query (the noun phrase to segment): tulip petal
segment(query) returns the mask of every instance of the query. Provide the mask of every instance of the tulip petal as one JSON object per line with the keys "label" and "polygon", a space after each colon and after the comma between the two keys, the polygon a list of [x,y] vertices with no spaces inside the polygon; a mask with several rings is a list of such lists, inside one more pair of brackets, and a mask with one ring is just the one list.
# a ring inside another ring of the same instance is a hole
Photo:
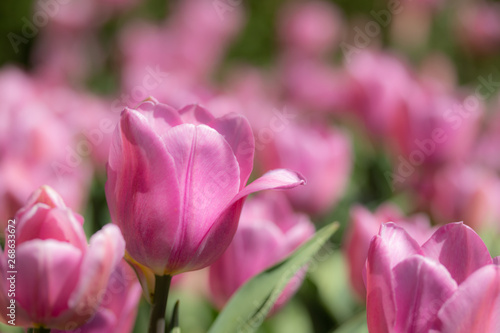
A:
{"label": "tulip petal", "polygon": [[481,267],[493,263],[488,250],[481,238],[469,227],[461,222],[450,223],[439,228],[431,237],[427,242],[422,245],[422,251],[426,257],[436,260],[446,267],[458,284],[461,284],[468,276]]}
{"label": "tulip petal", "polygon": [[58,316],[68,308],[68,300],[79,279],[82,259],[82,252],[71,244],[50,240],[33,240],[18,246],[16,254],[16,267],[17,271],[16,288],[16,299],[20,308],[24,309],[32,323],[39,324],[45,324],[49,327],[61,325],[61,322],[54,322],[54,318]]}
{"label": "tulip petal", "polygon": [[405,259],[412,255],[421,253],[420,246],[408,235],[404,229],[392,223],[384,223],[380,228],[379,234],[374,237],[371,241],[367,256],[366,267],[367,313],[367,321],[370,332],[389,332],[394,325],[396,318],[396,314],[395,301],[393,297],[393,279],[392,268]]}
{"label": "tulip petal", "polygon": [[[181,201],[180,210],[180,226],[175,236],[175,243],[167,265],[173,272],[178,267],[182,267],[191,260],[203,238],[219,215],[235,196],[238,192],[240,183],[240,176],[238,163],[231,148],[222,136],[213,129],[205,125],[184,124],[172,128],[164,138],[165,145],[175,162],[176,174],[179,180]],[[168,247],[163,252],[163,256],[171,248],[171,244],[164,244]]]}
{"label": "tulip petal", "polygon": [[240,168],[240,190],[245,186],[252,171],[255,147],[255,143],[252,130],[248,121],[244,116],[234,113],[228,114],[216,119],[209,111],[199,105],[189,105],[178,111],[185,121],[192,124],[204,124],[214,129],[221,134],[231,147],[238,161]]}
{"label": "tulip petal", "polygon": [[[277,226],[271,223],[253,221],[257,223],[241,225],[229,247],[219,259],[210,266],[209,275],[210,288],[215,300],[217,307],[221,309],[236,290],[250,278],[280,260],[285,253],[281,244],[285,241],[282,233]],[[242,265],[241,262],[251,258],[246,265]]]}
{"label": "tulip petal", "polygon": [[238,161],[240,169],[240,190],[245,186],[249,178],[253,168],[253,164],[255,147],[255,141],[251,127],[247,119],[243,116],[235,113],[232,113],[216,119],[206,124],[213,128],[224,137],[231,147]]}
{"label": "tulip petal", "polygon": [[149,124],[156,133],[160,136],[167,132],[171,128],[178,125],[182,124],[182,120],[179,114],[175,109],[168,105],[160,103],[156,101],[146,101],[139,105],[136,109],[141,112],[142,115],[145,116]]}
{"label": "tulip petal", "polygon": [[[51,208],[44,205],[36,205],[30,210],[26,211],[18,222],[18,229],[16,242],[18,245],[33,239],[51,239],[69,243],[77,247],[83,252],[87,249],[87,242],[83,228],[73,212],[66,208]],[[29,223],[23,223],[29,219]]]}
{"label": "tulip petal", "polygon": [[445,267],[420,255],[415,255],[403,261],[393,268],[394,279],[394,295],[397,312],[396,315],[395,332],[410,332],[421,333],[428,332],[432,327],[437,317],[437,313],[442,305],[453,293],[456,289],[457,285]]}
{"label": "tulip petal", "polygon": [[264,190],[275,189],[290,189],[302,185],[306,185],[306,180],[300,173],[293,171],[285,169],[276,169],[267,172],[261,177],[257,179],[241,190],[237,195],[232,201],[234,203],[240,199],[245,197],[252,193]]}
{"label": "tulip petal", "polygon": [[224,209],[215,222],[204,236],[198,247],[196,254],[188,265],[182,270],[185,271],[199,269],[208,266],[216,260],[226,249],[229,245],[235,233],[238,226],[238,222],[244,201],[249,194],[262,190],[291,188],[305,184],[304,178],[298,173],[283,169],[276,169],[268,172],[250,184],[237,194],[228,206]]}
{"label": "tulip petal", "polygon": [[474,332],[489,333],[495,333],[500,332],[500,267],[493,265],[488,265],[479,269],[473,273],[460,285],[455,293],[442,307],[438,314],[440,320],[442,325],[439,332],[444,333],[470,333]]}
{"label": "tulip petal", "polygon": [[36,204],[42,203],[52,208],[58,207],[65,208],[66,206],[61,196],[53,189],[49,186],[43,185],[34,192],[28,199],[24,207],[31,207]]}
{"label": "tulip petal", "polygon": [[185,124],[186,123],[197,125],[205,124],[206,125],[216,118],[207,110],[203,107],[197,104],[191,104],[181,108],[178,112]]}
{"label": "tulip petal", "polygon": [[100,303],[106,289],[110,276],[124,255],[124,251],[125,243],[118,227],[112,224],[108,224],[91,237],[88,249],[84,256],[80,271],[81,277],[68,303],[73,310],[69,311],[63,315],[60,319],[69,322],[85,322],[94,314]]}
{"label": "tulip petal", "polygon": [[[180,205],[179,188],[174,161],[167,151],[163,143],[156,133],[152,131],[145,117],[138,112],[126,109],[123,114],[119,126],[119,130],[115,131],[111,147],[108,168],[108,180],[105,187],[108,204],[113,222],[119,226],[127,243],[127,250],[132,257],[138,261],[149,264],[156,269],[158,274],[162,274],[165,262],[165,257],[170,252],[165,252],[165,244],[173,244],[179,227],[179,209]],[[149,223],[140,223],[145,220]]]}

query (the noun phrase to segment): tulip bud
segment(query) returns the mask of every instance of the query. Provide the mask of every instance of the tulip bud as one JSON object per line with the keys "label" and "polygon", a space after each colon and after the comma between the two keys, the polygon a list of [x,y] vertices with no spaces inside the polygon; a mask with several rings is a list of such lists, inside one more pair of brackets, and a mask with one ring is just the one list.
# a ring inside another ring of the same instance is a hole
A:
{"label": "tulip bud", "polygon": [[245,186],[253,167],[254,141],[250,126],[245,118],[232,113],[216,119],[209,111],[198,105],[190,105],[178,110],[151,99],[141,104],[137,109],[125,109],[113,136],[108,166],[108,179],[106,185],[106,195],[113,222],[119,226],[126,241],[127,258],[137,271],[146,292],[153,286],[152,276],[172,275],[205,267],[216,260],[228,246],[236,230],[243,202],[250,193],[271,188],[290,188],[305,183],[304,179],[298,174],[287,170],[272,170],[249,185]]}
{"label": "tulip bud", "polygon": [[[119,229],[113,225],[108,225],[94,235],[87,244],[83,226],[83,218],[66,207],[60,196],[48,186],[42,186],[30,198],[25,206],[16,213],[15,222],[6,228],[6,246],[4,252],[0,254],[0,305],[4,310],[14,299],[16,306],[15,325],[23,327],[42,327],[60,329],[73,329],[82,325],[92,317],[98,308],[110,277],[123,255],[125,245]],[[5,323],[12,319],[3,310],[0,315],[0,320]],[[13,285],[6,279],[14,275]]]}
{"label": "tulip bud", "polygon": [[382,224],[378,234],[371,241],[366,264],[367,311],[368,328],[370,332],[498,332],[498,305],[500,301],[500,268],[491,257],[484,243],[472,229],[462,223],[451,223],[441,227],[421,246],[401,228],[392,223]]}

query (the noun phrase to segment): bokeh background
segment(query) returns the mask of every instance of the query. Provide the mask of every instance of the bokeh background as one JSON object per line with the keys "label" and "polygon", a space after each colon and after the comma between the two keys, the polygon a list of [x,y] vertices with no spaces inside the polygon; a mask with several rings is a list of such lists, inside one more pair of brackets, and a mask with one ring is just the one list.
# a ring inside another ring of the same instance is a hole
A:
{"label": "bokeh background", "polygon": [[[369,240],[377,231],[380,223],[390,221],[408,223],[415,237],[427,237],[433,226],[460,220],[474,228],[489,246],[492,255],[499,255],[498,238],[500,226],[500,98],[500,3],[496,1],[452,0],[305,1],[179,0],[22,0],[0,2],[0,218],[4,225],[37,187],[47,183],[61,193],[69,207],[83,214],[88,237],[110,221],[104,191],[106,162],[111,133],[123,107],[133,107],[149,96],[178,108],[191,103],[200,103],[217,115],[238,111],[250,119],[256,139],[254,178],[273,168],[284,167],[300,171],[308,180],[308,186],[285,194],[294,212],[306,214],[317,228],[337,220],[342,225],[332,244],[333,253],[313,266],[296,295],[264,324],[259,332],[346,332],[363,331],[364,306],[361,267]],[[207,271],[184,274],[175,285],[171,299],[181,298],[181,326],[185,332],[205,332],[217,314],[207,282]],[[142,332],[147,325],[149,306],[141,299],[133,332]],[[2,325],[0,331],[13,331]]]}

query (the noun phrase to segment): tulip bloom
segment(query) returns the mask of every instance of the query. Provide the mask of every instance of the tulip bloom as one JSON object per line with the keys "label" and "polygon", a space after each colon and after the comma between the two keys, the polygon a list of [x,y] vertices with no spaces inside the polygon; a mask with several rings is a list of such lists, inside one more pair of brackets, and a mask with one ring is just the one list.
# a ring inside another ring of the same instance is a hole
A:
{"label": "tulip bloom", "polygon": [[[16,215],[14,227],[6,228],[6,248],[0,255],[0,307],[5,310],[15,299],[15,325],[23,327],[41,327],[63,329],[73,329],[87,322],[94,314],[98,307],[102,297],[101,292],[106,289],[110,276],[123,256],[125,244],[118,228],[113,225],[107,225],[90,239],[90,244],[87,243],[83,227],[83,218],[66,207],[61,197],[53,190],[47,186],[43,186],[30,197],[27,203]],[[15,270],[15,295],[9,290],[13,287],[7,277],[11,277],[10,270]],[[6,311],[1,311],[0,316],[1,322],[6,323],[11,320]],[[14,247],[15,255],[11,254]]]}
{"label": "tulip bloom", "polygon": [[497,258],[492,259],[485,245],[476,233],[469,227],[461,223],[451,223],[441,227],[421,246],[400,227],[392,223],[386,223],[380,229],[379,234],[372,239],[366,263],[367,313],[368,326],[370,333],[387,332],[445,332],[462,333],[477,332],[492,333],[500,331],[500,322],[497,317],[500,301],[500,269]]}
{"label": "tulip bloom", "polygon": [[152,276],[173,275],[188,271],[200,269],[209,265],[221,255],[230,243],[236,230],[243,202],[250,193],[271,188],[290,188],[304,183],[304,179],[296,173],[285,170],[272,170],[246,187],[253,166],[254,140],[250,126],[245,118],[236,114],[229,114],[216,119],[205,109],[197,105],[190,105],[178,110],[152,100],[147,100],[136,109],[125,109],[113,136],[108,167],[108,180],[106,184],[106,195],[112,219],[121,229],[127,244],[127,257],[137,270],[142,282],[152,283]]}
{"label": "tulip bloom", "polygon": [[[141,294],[141,287],[133,270],[123,259],[112,274],[100,305],[96,313],[92,319],[79,328],[79,333],[126,333],[131,332],[134,326],[139,301]],[[56,330],[52,330],[53,333],[66,333],[75,332],[72,330],[62,331]]]}
{"label": "tulip bloom", "polygon": [[430,211],[435,220],[442,221],[450,221],[457,220],[461,215],[467,223],[467,224],[477,231],[485,228],[494,229],[498,229],[498,220],[500,217],[500,208],[497,201],[500,197],[500,179],[495,171],[475,165],[468,165],[454,164],[442,167],[434,173],[427,175],[423,180],[417,193],[420,197],[421,205]]}
{"label": "tulip bloom", "polygon": [[323,214],[333,207],[343,193],[348,182],[352,164],[350,141],[341,131],[318,124],[302,125],[287,122],[274,136],[274,140],[261,152],[260,161],[268,169],[280,167],[290,168],[301,172],[307,179],[308,183],[305,188],[291,190],[286,192],[288,198],[294,207],[310,214]]}
{"label": "tulip bloom", "polygon": [[[236,290],[252,277],[280,261],[308,239],[314,232],[314,226],[306,215],[294,213],[286,199],[283,195],[277,196],[264,195],[248,201],[243,208],[239,227],[231,244],[220,258],[210,266],[209,275],[210,290],[215,304],[221,309]],[[286,303],[300,286],[294,278],[294,283],[289,285],[280,296],[274,307],[274,311]],[[301,277],[299,272],[299,281]]]}
{"label": "tulip bloom", "polygon": [[334,4],[322,1],[310,1],[303,3],[293,3],[284,9],[281,14],[278,21],[278,36],[280,40],[287,48],[289,52],[297,53],[303,55],[316,57],[325,55],[337,46],[342,34],[342,18],[337,7]]}
{"label": "tulip bloom", "polygon": [[350,282],[354,290],[360,298],[364,300],[366,296],[366,291],[362,274],[365,264],[371,239],[375,236],[383,223],[390,222],[394,222],[405,229],[419,244],[423,244],[427,240],[434,230],[431,227],[428,218],[424,215],[419,214],[414,216],[406,217],[403,214],[397,207],[390,204],[385,204],[378,207],[376,211],[372,213],[362,206],[355,206],[351,211],[351,220],[349,224],[344,237],[343,246],[344,254],[346,258],[350,274]]}

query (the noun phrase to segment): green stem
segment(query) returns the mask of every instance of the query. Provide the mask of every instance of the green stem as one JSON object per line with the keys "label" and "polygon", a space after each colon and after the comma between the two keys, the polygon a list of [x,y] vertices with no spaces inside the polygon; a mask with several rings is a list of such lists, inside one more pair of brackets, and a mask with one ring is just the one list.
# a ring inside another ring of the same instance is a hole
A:
{"label": "green stem", "polygon": [[149,329],[148,333],[164,333],[166,324],[165,321],[165,314],[169,290],[172,277],[169,275],[159,276],[155,275],[155,287],[150,318]]}
{"label": "green stem", "polygon": [[30,328],[28,329],[28,333],[50,333],[50,329],[48,328],[40,327],[38,328]]}

